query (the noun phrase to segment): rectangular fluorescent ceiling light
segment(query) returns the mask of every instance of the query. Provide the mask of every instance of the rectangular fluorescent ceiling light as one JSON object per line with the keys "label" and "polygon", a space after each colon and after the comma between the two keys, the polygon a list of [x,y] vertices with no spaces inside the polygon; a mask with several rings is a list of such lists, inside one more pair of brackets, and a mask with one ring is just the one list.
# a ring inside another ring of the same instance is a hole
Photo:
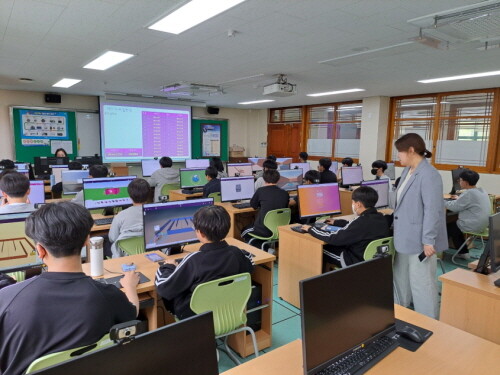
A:
{"label": "rectangular fluorescent ceiling light", "polygon": [[77,79],[64,78],[52,85],[52,87],[68,88],[82,81]]}
{"label": "rectangular fluorescent ceiling light", "polygon": [[215,16],[241,3],[246,0],[193,0],[168,15],[147,28],[151,29],[174,34],[179,34]]}
{"label": "rectangular fluorescent ceiling light", "polygon": [[244,102],[240,102],[237,104],[244,105],[257,104],[270,102],[274,102],[274,100],[271,100],[267,99],[265,100],[260,100]]}
{"label": "rectangular fluorescent ceiling light", "polygon": [[307,94],[307,96],[314,97],[325,96],[330,95],[334,95],[348,93],[356,92],[365,91],[364,89],[355,88],[353,89],[342,90],[336,91],[326,92],[310,94]]}
{"label": "rectangular fluorescent ceiling light", "polygon": [[500,71],[490,71],[492,72],[487,72],[471,74],[462,75],[437,78],[432,79],[420,80],[417,82],[422,83],[431,83],[448,81],[466,79],[484,77],[491,76],[500,75]]}
{"label": "rectangular fluorescent ceiling light", "polygon": [[89,69],[102,70],[106,70],[134,56],[134,55],[130,54],[112,51],[108,51],[103,54],[83,67],[84,68]]}

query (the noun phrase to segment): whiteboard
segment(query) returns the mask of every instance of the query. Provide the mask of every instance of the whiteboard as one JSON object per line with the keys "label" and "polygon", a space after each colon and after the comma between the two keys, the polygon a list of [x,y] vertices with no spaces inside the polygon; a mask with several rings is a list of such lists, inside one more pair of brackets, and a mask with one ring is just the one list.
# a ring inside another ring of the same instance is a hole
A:
{"label": "whiteboard", "polygon": [[76,119],[77,135],[78,145],[78,156],[91,156],[95,154],[101,154],[100,145],[100,130],[99,113],[76,112]]}

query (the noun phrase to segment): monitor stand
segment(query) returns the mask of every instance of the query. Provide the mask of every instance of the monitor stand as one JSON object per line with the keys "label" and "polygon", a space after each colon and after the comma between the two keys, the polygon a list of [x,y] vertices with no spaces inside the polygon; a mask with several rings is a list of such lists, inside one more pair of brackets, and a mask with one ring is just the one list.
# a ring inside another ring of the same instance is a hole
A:
{"label": "monitor stand", "polygon": [[103,216],[114,216],[114,207],[106,207],[103,212]]}
{"label": "monitor stand", "polygon": [[185,245],[177,245],[169,247],[163,248],[160,251],[167,255],[167,256],[171,255],[180,254],[183,252],[183,246]]}

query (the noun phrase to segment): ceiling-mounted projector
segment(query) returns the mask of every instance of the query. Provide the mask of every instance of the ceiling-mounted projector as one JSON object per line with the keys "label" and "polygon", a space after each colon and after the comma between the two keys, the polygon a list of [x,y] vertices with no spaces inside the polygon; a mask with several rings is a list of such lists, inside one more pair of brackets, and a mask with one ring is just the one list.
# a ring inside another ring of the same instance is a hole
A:
{"label": "ceiling-mounted projector", "polygon": [[279,74],[277,82],[263,87],[263,95],[267,95],[271,96],[282,97],[292,96],[297,94],[297,85],[293,84],[287,82],[287,77],[283,74]]}

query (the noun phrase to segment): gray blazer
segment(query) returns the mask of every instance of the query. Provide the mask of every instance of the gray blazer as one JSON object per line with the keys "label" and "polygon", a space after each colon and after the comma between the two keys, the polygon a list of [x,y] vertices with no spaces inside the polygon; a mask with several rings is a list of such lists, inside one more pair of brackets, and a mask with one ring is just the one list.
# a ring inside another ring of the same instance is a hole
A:
{"label": "gray blazer", "polygon": [[[399,204],[395,198],[394,223],[394,241],[396,250],[401,253],[408,254],[421,254],[424,245],[434,245],[436,251],[440,252],[448,248],[448,244],[443,193],[442,179],[437,170],[424,159],[417,167],[402,191]],[[399,188],[409,172],[408,166],[401,175],[401,182],[394,194],[395,197]]]}

